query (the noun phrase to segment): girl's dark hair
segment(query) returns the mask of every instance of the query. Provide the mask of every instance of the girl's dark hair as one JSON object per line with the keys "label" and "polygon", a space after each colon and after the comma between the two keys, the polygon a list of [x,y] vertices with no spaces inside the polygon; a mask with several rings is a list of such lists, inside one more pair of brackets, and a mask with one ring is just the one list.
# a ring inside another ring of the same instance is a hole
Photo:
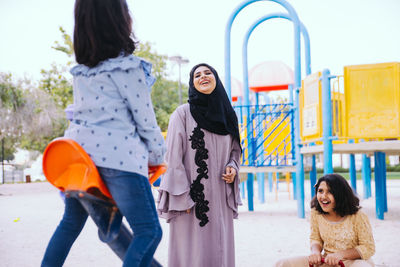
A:
{"label": "girl's dark hair", "polygon": [[334,197],[336,204],[334,210],[337,214],[343,217],[347,215],[355,214],[361,208],[359,205],[359,198],[354,194],[352,189],[349,185],[347,181],[341,175],[337,174],[328,174],[323,176],[319,179],[314,187],[315,189],[315,195],[311,201],[311,208],[315,208],[319,213],[326,214],[322,209],[317,199],[317,192],[320,184],[324,181],[328,186],[330,191]]}
{"label": "girl's dark hair", "polygon": [[127,4],[125,0],[76,0],[75,5],[75,13],[74,40],[73,40],[75,56],[77,63],[85,65],[92,68],[105,59],[117,57],[122,52],[126,55],[132,54],[135,49],[135,41],[131,38],[135,38],[132,32],[132,21]]}

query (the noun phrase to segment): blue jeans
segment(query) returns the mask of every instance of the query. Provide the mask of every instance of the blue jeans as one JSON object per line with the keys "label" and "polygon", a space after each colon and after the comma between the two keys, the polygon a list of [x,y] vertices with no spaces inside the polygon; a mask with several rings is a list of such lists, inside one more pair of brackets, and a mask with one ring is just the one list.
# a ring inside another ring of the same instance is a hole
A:
{"label": "blue jeans", "polygon": [[[139,174],[112,169],[99,167],[98,170],[103,180],[106,184],[119,209],[126,219],[134,233],[132,241],[126,253],[123,265],[125,267],[147,267],[154,264],[153,260],[153,256],[157,248],[162,236],[162,230],[158,218],[150,185],[147,178]],[[66,198],[64,215],[49,243],[42,262],[42,267],[53,267],[62,266],[69,252],[71,247],[83,228],[88,216],[88,215],[78,200],[73,198]]]}

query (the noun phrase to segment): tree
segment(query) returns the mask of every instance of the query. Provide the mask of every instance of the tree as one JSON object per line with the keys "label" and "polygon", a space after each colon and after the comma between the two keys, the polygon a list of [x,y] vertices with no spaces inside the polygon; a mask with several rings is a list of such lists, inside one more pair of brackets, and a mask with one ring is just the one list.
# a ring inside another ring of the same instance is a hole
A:
{"label": "tree", "polygon": [[[28,148],[36,150],[43,151],[45,146],[34,146],[34,140],[53,135],[55,129],[61,127],[53,122],[59,122],[63,119],[65,121],[63,113],[56,106],[48,94],[39,89],[28,80],[23,80],[13,81],[10,74],[0,73],[0,96],[1,100],[0,107],[0,115],[2,119],[0,121],[0,139],[4,139],[5,147],[5,158],[11,159],[13,154],[18,146],[22,148]],[[65,122],[62,126],[65,127]]]}
{"label": "tree", "polygon": [[[52,48],[56,50],[64,53],[70,58],[72,58],[74,54],[73,42],[71,36],[67,34],[65,30],[60,25],[59,29],[62,34],[63,41],[63,45],[58,42],[59,41],[55,41],[55,45]],[[67,65],[71,65],[72,63],[72,61],[68,61]]]}
{"label": "tree", "polygon": [[64,109],[60,107],[48,93],[40,89],[26,91],[27,105],[26,103],[27,109],[31,112],[29,118],[31,127],[27,129],[27,131],[22,137],[20,141],[20,147],[25,149],[43,152],[48,143],[55,138],[62,136],[68,125],[68,123],[65,117]]}
{"label": "tree", "polygon": [[[145,59],[153,64],[153,74],[156,79],[156,81],[152,88],[152,93],[151,93],[153,105],[158,123],[162,131],[167,131],[168,126],[169,118],[173,111],[178,107],[179,103],[179,97],[177,89],[178,87],[178,82],[168,80],[166,72],[166,64],[167,56],[159,55],[155,52],[151,52],[151,44],[147,43],[140,43],[135,55]],[[183,99],[187,98],[187,90],[183,90]]]}
{"label": "tree", "polygon": [[57,40],[52,48],[65,54],[70,59],[65,66],[53,63],[50,70],[41,70],[42,77],[38,85],[38,90],[31,90],[30,96],[31,102],[31,107],[37,111],[35,119],[37,127],[43,130],[40,134],[36,134],[24,135],[21,141],[21,147],[30,150],[36,150],[42,152],[50,141],[58,137],[63,136],[64,132],[68,126],[68,122],[65,117],[65,108],[73,102],[73,90],[71,77],[68,77],[68,69],[72,63],[73,51],[72,39],[61,26],[59,31],[62,33],[63,43],[61,45]]}
{"label": "tree", "polygon": [[16,86],[12,80],[12,74],[0,73],[0,119],[0,138],[2,146],[2,158],[4,154],[4,159],[13,159],[13,155],[16,149],[15,143],[21,135],[23,128],[23,118],[20,112],[20,108],[24,105],[23,95],[20,89]]}

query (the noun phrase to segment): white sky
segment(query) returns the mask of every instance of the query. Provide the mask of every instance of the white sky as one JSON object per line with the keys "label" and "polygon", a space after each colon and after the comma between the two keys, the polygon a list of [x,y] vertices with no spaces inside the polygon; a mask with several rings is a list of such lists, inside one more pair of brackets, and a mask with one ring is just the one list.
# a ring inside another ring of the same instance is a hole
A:
{"label": "white sky", "polygon": [[[319,71],[325,68],[330,69],[332,74],[342,74],[345,65],[400,61],[400,0],[287,0],[295,9],[300,19],[308,30],[311,42],[311,62],[313,71]],[[214,66],[222,78],[224,74],[224,40],[225,28],[228,17],[241,0],[127,0],[134,19],[134,26],[137,37],[141,40],[151,42],[153,48],[157,53],[170,56],[179,55],[189,59],[190,63],[182,68],[182,82],[187,84],[189,68],[197,63],[206,62]],[[42,69],[49,69],[52,62],[63,63],[67,61],[65,56],[51,48],[56,40],[61,41],[61,35],[57,27],[62,26],[72,36],[74,0],[0,0],[0,72],[12,72],[17,78],[25,76],[38,80]],[[293,68],[293,26],[288,20],[272,19],[257,27],[249,40],[249,68],[265,60],[281,60]],[[237,17],[233,25],[232,38],[232,75],[242,81],[241,49],[244,35],[252,23],[262,16],[274,12],[287,12],[275,2],[260,1],[245,8]],[[171,64],[169,67],[171,76],[177,78],[178,67]]]}

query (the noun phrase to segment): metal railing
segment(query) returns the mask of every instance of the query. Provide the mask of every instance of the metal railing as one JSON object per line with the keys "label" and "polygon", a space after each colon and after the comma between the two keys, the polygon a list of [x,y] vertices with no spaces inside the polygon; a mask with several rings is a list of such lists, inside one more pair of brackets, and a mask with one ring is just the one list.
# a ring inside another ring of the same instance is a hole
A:
{"label": "metal railing", "polygon": [[276,167],[283,166],[293,166],[293,161],[294,147],[292,143],[293,137],[293,109],[291,104],[268,104],[265,105],[236,106],[235,109],[239,118],[241,139],[243,152],[241,162],[242,166],[253,166],[257,167],[266,166],[272,166]]}

